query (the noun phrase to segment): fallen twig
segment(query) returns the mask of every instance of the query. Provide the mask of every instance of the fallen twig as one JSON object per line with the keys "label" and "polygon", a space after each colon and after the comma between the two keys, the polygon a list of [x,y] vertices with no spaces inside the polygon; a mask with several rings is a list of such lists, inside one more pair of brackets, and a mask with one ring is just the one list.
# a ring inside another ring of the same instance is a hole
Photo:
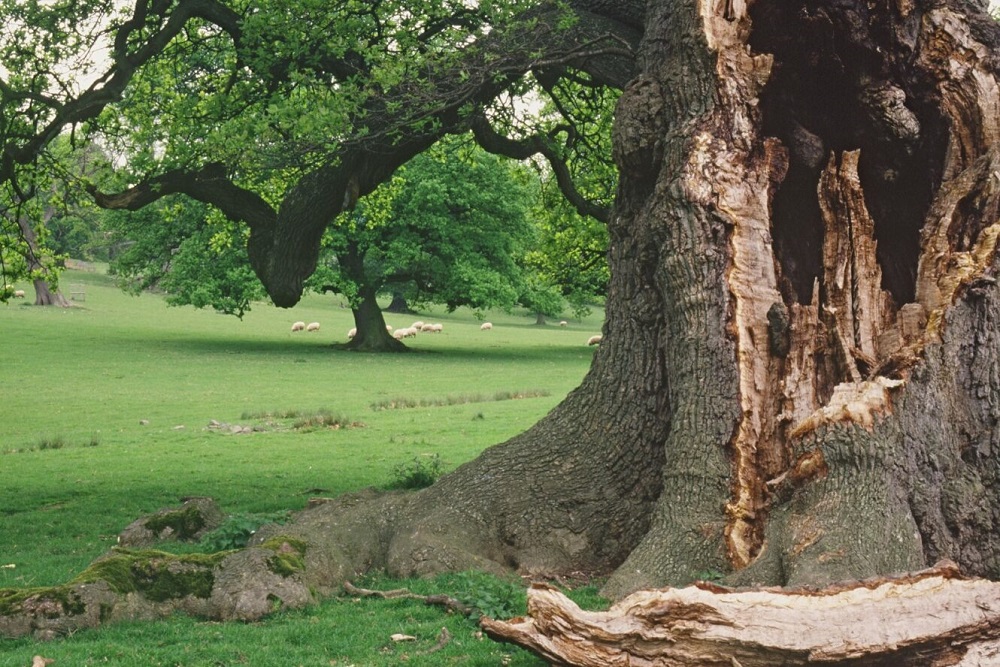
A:
{"label": "fallen twig", "polygon": [[344,590],[350,595],[361,597],[374,597],[382,599],[413,599],[421,601],[428,605],[444,607],[449,611],[467,616],[478,614],[478,610],[454,598],[443,594],[429,595],[421,595],[413,593],[407,589],[396,589],[388,591],[382,591],[358,588],[349,582],[344,582]]}

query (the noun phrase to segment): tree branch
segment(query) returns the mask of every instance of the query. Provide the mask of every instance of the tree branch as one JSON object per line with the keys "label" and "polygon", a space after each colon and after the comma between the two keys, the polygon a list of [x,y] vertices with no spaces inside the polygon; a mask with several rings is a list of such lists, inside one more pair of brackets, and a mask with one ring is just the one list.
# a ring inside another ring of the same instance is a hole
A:
{"label": "tree branch", "polygon": [[519,140],[514,140],[497,132],[483,114],[479,114],[472,120],[472,129],[478,144],[490,152],[522,161],[536,155],[542,155],[552,167],[558,186],[565,197],[581,215],[589,216],[607,224],[610,216],[610,208],[595,203],[585,198],[576,187],[567,165],[545,136],[538,134]]}
{"label": "tree branch", "polygon": [[215,206],[231,220],[244,222],[254,231],[270,230],[276,220],[276,212],[268,203],[255,193],[235,185],[226,175],[224,166],[218,163],[211,163],[196,171],[173,170],[152,178],[119,193],[110,194],[101,192],[93,185],[86,187],[98,206],[108,209],[135,211],[165,196],[173,194],[184,194],[192,198]]}

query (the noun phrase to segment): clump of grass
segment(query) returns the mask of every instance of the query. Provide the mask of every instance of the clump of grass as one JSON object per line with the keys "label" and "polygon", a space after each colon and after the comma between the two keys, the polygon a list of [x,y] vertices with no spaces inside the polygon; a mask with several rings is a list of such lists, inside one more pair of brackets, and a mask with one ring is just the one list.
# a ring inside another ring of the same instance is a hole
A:
{"label": "clump of grass", "polygon": [[294,419],[302,417],[305,413],[301,410],[293,409],[280,411],[246,411],[242,413],[241,418],[245,420],[250,419],[262,420],[277,419]]}
{"label": "clump of grass", "polygon": [[338,429],[352,424],[350,420],[340,415],[337,415],[328,410],[320,410],[315,413],[308,415],[303,415],[294,421],[293,428],[297,430],[314,430],[326,428]]}
{"label": "clump of grass", "polygon": [[416,456],[411,461],[397,465],[393,470],[393,478],[388,486],[392,489],[413,490],[431,486],[443,473],[442,462],[438,453],[427,456]]}
{"label": "clump of grass", "polygon": [[[241,420],[255,420],[265,422],[265,428],[260,430],[281,430],[286,427],[299,431],[313,431],[323,429],[337,429],[355,427],[364,427],[364,423],[351,420],[328,409],[321,409],[313,411],[291,409],[278,411],[246,411],[241,416]],[[291,424],[287,426],[281,423],[291,421]],[[253,430],[258,430],[255,426]]]}
{"label": "clump of grass", "polygon": [[399,397],[372,403],[371,407],[373,411],[423,407],[439,407],[466,404],[543,397],[549,396],[550,392],[543,390],[526,390],[524,391],[498,391],[491,395],[486,395],[477,393],[471,394],[448,395],[442,398],[416,399],[405,397]]}
{"label": "clump of grass", "polygon": [[[73,446],[64,436],[55,436],[53,437],[45,437],[38,441],[34,445],[18,448],[11,448],[3,450],[1,454],[13,454],[49,450],[57,450]],[[97,447],[100,443],[98,436],[92,436],[88,441],[80,443],[79,446],[84,447]]]}
{"label": "clump of grass", "polygon": [[66,440],[61,436],[56,436],[54,437],[47,437],[39,441],[36,447],[38,450],[61,449],[66,446]]}

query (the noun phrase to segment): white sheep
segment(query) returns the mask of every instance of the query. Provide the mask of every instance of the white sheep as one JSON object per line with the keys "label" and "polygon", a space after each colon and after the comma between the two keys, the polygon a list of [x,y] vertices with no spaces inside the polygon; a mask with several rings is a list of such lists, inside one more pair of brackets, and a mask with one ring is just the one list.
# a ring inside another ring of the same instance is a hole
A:
{"label": "white sheep", "polygon": [[419,329],[422,332],[431,332],[435,331],[435,325],[430,323],[423,323]]}
{"label": "white sheep", "polygon": [[592,336],[588,339],[587,344],[589,346],[597,345],[601,344],[603,336],[601,334]]}
{"label": "white sheep", "polygon": [[420,331],[424,325],[424,321],[416,321],[410,325],[410,328],[417,329],[415,330]]}
{"label": "white sheep", "polygon": [[25,291],[23,290],[15,290],[14,293],[14,298],[25,298]]}
{"label": "white sheep", "polygon": [[305,329],[306,325],[303,321],[298,321],[293,323],[291,327],[291,331],[294,332],[301,331]]}
{"label": "white sheep", "polygon": [[442,332],[443,328],[443,325],[439,323],[436,323],[432,325],[432,332],[438,333]]}
{"label": "white sheep", "polygon": [[387,324],[386,326],[386,330],[389,332],[390,332],[394,329],[393,328],[392,326]]}
{"label": "white sheep", "polygon": [[402,340],[400,339],[416,336],[417,331],[411,327],[396,329],[392,334],[393,338],[397,340]]}
{"label": "white sheep", "polygon": [[310,322],[306,327],[306,331],[308,332],[319,331],[320,327],[320,323],[316,322]]}
{"label": "white sheep", "polygon": [[357,332],[357,328],[351,328],[347,333],[347,335],[348,339],[352,339],[356,336]]}
{"label": "white sheep", "polygon": [[491,322],[485,322],[481,325],[480,330],[482,331],[486,331],[490,330],[494,327],[493,326]]}
{"label": "white sheep", "polygon": [[568,326],[568,322],[564,320],[563,320],[559,322],[559,326],[561,327],[565,327]]}

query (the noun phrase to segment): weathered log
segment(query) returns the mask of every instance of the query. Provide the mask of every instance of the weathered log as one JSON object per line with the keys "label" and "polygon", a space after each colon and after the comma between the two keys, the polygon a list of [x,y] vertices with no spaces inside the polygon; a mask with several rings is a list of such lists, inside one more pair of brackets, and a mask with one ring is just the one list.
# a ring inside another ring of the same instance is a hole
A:
{"label": "weathered log", "polygon": [[844,665],[942,666],[947,665],[1000,665],[1000,582],[963,577],[953,563],[943,562],[933,568],[909,575],[836,585],[821,589],[784,590],[780,589],[738,590],[702,583],[683,588],[640,591],[625,598],[605,612],[585,612],[557,590],[545,584],[534,584],[528,594],[528,617],[502,621],[484,618],[480,623],[490,638],[519,645],[554,664],[578,666],[741,666],[837,664]]}

